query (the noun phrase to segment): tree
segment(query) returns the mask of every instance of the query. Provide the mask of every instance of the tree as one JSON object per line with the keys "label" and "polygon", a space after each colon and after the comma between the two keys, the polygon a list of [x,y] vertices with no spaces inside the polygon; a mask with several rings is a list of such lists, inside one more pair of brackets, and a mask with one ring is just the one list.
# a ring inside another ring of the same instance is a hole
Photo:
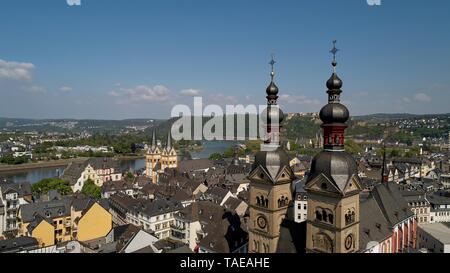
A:
{"label": "tree", "polygon": [[361,154],[363,152],[363,148],[357,143],[353,140],[351,139],[347,139],[345,143],[345,148],[346,152],[350,153],[351,154]]}
{"label": "tree", "polygon": [[57,190],[60,194],[65,195],[71,194],[72,192],[69,182],[58,178],[51,178],[47,179],[44,179],[32,185],[32,193],[36,195],[46,194],[51,190]]}
{"label": "tree", "polygon": [[222,154],[218,153],[214,153],[210,155],[209,159],[212,160],[219,160],[223,159],[223,158]]}
{"label": "tree", "polygon": [[84,184],[84,185],[81,192],[93,198],[101,198],[101,188],[94,184],[96,183],[90,179],[88,179]]}
{"label": "tree", "polygon": [[126,180],[133,181],[135,177],[133,173],[131,172],[127,172],[125,178]]}

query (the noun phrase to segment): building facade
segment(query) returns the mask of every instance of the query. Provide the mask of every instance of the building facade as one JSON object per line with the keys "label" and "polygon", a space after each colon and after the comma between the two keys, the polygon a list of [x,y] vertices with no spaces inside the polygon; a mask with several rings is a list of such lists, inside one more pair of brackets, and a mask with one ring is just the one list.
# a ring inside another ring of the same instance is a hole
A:
{"label": "building facade", "polygon": [[327,82],[328,103],[320,112],[320,118],[323,122],[322,126],[324,139],[323,144],[323,150],[313,159],[305,188],[308,194],[308,210],[306,248],[308,252],[337,253],[346,253],[359,251],[359,221],[360,205],[359,195],[361,188],[357,172],[357,166],[353,157],[345,152],[344,148],[346,123],[349,118],[349,111],[340,101],[342,82],[336,72],[337,63],[335,57],[337,50],[335,46],[332,51],[334,58],[332,63],[333,69],[333,74]]}
{"label": "building facade", "polygon": [[159,175],[163,173],[167,169],[174,169],[178,167],[178,156],[176,151],[172,145],[172,141],[170,131],[167,138],[166,147],[162,148],[157,146],[156,137],[156,133],[153,129],[152,142],[152,146],[148,149],[146,157],[146,175],[151,178],[153,183],[158,183],[159,179]]}
{"label": "building facade", "polygon": [[280,227],[286,216],[287,211],[292,201],[292,192],[291,185],[295,177],[290,166],[288,156],[280,144],[280,126],[284,118],[283,113],[277,104],[279,90],[274,81],[274,74],[273,66],[275,62],[273,59],[271,63],[272,67],[271,76],[272,80],[266,91],[267,95],[267,108],[262,114],[262,121],[264,121],[266,132],[264,144],[261,145],[261,150],[256,154],[253,168],[248,177],[250,181],[249,204],[250,217],[249,224],[249,240],[248,251],[251,253],[272,253],[277,251],[280,234]]}

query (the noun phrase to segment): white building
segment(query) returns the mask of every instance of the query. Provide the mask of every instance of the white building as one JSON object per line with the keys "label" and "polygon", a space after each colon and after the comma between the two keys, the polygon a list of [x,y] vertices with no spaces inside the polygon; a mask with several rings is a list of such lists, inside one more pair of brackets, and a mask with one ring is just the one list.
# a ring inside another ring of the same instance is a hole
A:
{"label": "white building", "polygon": [[27,204],[32,201],[31,186],[29,183],[16,183],[8,181],[1,181],[0,184],[0,238],[4,233],[11,232],[15,232],[18,228],[18,211],[21,205]]}
{"label": "white building", "polygon": [[418,230],[418,247],[427,249],[429,252],[436,253],[450,253],[450,228],[448,223],[435,223],[433,224],[419,225]]}
{"label": "white building", "polygon": [[302,180],[295,183],[295,195],[294,193],[295,198],[294,203],[294,217],[295,217],[294,221],[298,223],[299,223],[303,222],[307,220],[307,211],[308,205],[307,207],[308,199],[307,194],[304,188],[305,181]]}
{"label": "white building", "polygon": [[141,227],[147,231],[153,231],[156,237],[160,239],[168,238],[170,235],[171,227],[174,223],[174,214],[184,207],[178,201],[163,199],[158,199],[153,201],[144,199],[135,199],[122,193],[113,195],[109,199],[110,211],[113,216],[113,221],[117,224],[129,223]]}

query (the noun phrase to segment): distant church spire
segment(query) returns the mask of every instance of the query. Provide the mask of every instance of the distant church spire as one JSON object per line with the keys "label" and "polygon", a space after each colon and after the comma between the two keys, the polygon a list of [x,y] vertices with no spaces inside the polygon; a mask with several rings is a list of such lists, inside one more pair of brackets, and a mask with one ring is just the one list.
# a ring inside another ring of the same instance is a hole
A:
{"label": "distant church spire", "polygon": [[152,148],[155,148],[156,146],[156,129],[153,129],[152,138]]}
{"label": "distant church spire", "polygon": [[172,143],[171,134],[170,128],[168,134],[167,139],[167,143],[166,147],[167,151],[170,151],[172,147]]}

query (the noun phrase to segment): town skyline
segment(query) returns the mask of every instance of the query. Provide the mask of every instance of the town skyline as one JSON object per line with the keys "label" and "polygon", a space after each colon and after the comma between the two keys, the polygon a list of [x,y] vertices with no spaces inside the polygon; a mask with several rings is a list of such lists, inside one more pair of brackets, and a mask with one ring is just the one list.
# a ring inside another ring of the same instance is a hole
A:
{"label": "town skyline", "polygon": [[168,118],[173,104],[192,105],[192,96],[202,96],[206,104],[265,104],[262,95],[270,72],[267,66],[271,53],[277,58],[276,79],[281,90],[280,105],[287,112],[318,112],[324,103],[325,88],[323,81],[331,72],[329,65],[329,44],[334,38],[339,41],[338,71],[346,80],[344,100],[353,116],[380,113],[434,114],[447,112],[449,73],[445,60],[450,58],[450,54],[446,48],[450,31],[445,11],[449,4],[443,1],[432,5],[410,0],[407,4],[384,1],[381,6],[369,6],[363,1],[355,0],[346,2],[326,1],[315,3],[303,1],[286,1],[276,4],[266,1],[226,2],[213,5],[204,1],[197,1],[191,4],[136,1],[132,7],[122,0],[107,5],[85,0],[81,6],[68,6],[65,1],[22,4],[18,1],[5,3],[0,11],[5,43],[0,44],[0,116],[13,118],[78,119],[93,119]]}

